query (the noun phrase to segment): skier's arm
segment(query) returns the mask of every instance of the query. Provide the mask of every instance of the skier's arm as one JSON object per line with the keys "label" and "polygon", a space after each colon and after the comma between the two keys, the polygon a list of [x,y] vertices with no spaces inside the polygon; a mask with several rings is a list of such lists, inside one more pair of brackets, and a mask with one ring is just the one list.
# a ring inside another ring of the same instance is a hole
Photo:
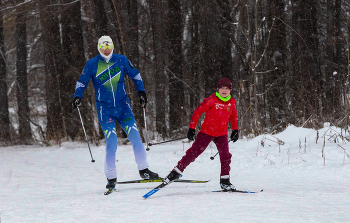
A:
{"label": "skier's arm", "polygon": [[124,65],[125,69],[125,73],[132,79],[135,85],[136,89],[138,93],[141,91],[145,91],[143,82],[139,71],[133,66],[129,60],[125,57],[125,61]]}
{"label": "skier's arm", "polygon": [[76,84],[76,85],[75,91],[74,98],[78,97],[82,99],[82,98],[84,91],[92,77],[91,74],[91,72],[89,72],[91,68],[89,67],[91,66],[89,62],[89,60],[86,64],[82,73]]}
{"label": "skier's arm", "polygon": [[209,98],[204,99],[202,103],[197,107],[193,113],[189,127],[191,129],[196,129],[197,124],[200,117],[203,113],[209,110],[212,105],[213,104],[211,98],[213,97],[209,97]]}
{"label": "skier's arm", "polygon": [[238,130],[238,120],[237,116],[236,103],[234,99],[232,100],[234,100],[233,107],[232,106],[233,110],[231,114],[230,113],[230,118],[231,126],[232,130]]}

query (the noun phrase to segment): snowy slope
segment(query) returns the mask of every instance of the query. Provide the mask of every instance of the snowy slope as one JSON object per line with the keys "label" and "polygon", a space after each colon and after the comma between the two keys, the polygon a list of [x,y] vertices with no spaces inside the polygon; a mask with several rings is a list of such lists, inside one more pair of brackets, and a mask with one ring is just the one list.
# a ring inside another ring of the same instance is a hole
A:
{"label": "snowy slope", "polygon": [[[219,189],[220,162],[218,155],[213,161],[209,158],[218,151],[212,143],[201,156],[185,170],[183,179],[212,180],[205,184],[195,184],[173,183],[146,200],[141,197],[159,183],[117,185],[117,192],[107,196],[103,195],[106,180],[103,173],[104,146],[91,148],[96,163],[91,163],[90,155],[86,144],[68,142],[59,147],[45,147],[21,146],[0,148],[0,223],[31,222],[36,223],[59,222],[216,222],[350,222],[350,143],[340,138],[341,130],[327,127],[318,131],[318,141],[316,145],[317,131],[291,126],[278,135],[262,135],[250,140],[242,139],[235,143],[230,143],[230,151],[233,155],[231,166],[231,182],[239,189],[257,191],[264,188],[264,192],[255,194],[240,194],[214,193],[210,191]],[[152,146],[148,154],[150,169],[165,177],[190,146],[191,144],[178,142]],[[118,146],[117,157],[118,181],[134,180],[139,178],[131,146]],[[321,157],[323,147],[325,158]]]}

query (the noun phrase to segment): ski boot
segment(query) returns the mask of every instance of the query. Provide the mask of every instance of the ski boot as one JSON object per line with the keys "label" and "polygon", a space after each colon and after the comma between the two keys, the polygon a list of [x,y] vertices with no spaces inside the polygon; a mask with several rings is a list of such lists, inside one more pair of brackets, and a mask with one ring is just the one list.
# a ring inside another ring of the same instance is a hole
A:
{"label": "ski boot", "polygon": [[163,181],[168,183],[173,181],[179,179],[182,174],[178,169],[176,166],[168,175]]}
{"label": "ski boot", "polygon": [[235,186],[230,183],[230,179],[229,178],[227,179],[220,179],[220,184],[221,188],[225,191],[236,190]]}
{"label": "ski boot", "polygon": [[109,179],[111,180],[107,179],[108,181],[107,185],[106,186],[107,189],[115,189],[116,182],[116,178],[112,179]]}
{"label": "ski boot", "polygon": [[159,175],[158,174],[151,171],[147,168],[143,170],[139,170],[139,173],[142,179],[147,179],[154,180],[159,178]]}

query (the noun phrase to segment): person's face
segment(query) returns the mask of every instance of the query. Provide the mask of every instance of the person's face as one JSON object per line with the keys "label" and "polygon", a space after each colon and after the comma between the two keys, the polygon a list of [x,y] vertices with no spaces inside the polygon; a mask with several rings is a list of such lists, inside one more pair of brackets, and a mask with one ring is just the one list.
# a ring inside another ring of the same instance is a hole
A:
{"label": "person's face", "polygon": [[227,87],[223,86],[225,87],[219,88],[218,93],[219,93],[221,97],[225,98],[229,95],[231,90]]}
{"label": "person's face", "polygon": [[109,49],[107,48],[104,50],[100,49],[101,53],[105,55],[106,56],[107,56],[111,53],[113,49]]}
{"label": "person's face", "polygon": [[112,51],[114,46],[115,45],[106,43],[102,45],[99,45],[101,53],[106,56],[108,56]]}

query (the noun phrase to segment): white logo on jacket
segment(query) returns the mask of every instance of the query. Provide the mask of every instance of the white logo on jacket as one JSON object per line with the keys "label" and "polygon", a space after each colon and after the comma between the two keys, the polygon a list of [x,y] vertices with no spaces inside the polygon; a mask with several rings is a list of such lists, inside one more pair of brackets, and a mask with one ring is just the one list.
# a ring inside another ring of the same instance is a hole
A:
{"label": "white logo on jacket", "polygon": [[225,105],[224,104],[216,103],[215,105],[216,109],[224,109],[225,107]]}
{"label": "white logo on jacket", "polygon": [[75,91],[77,88],[84,87],[86,86],[82,83],[78,81],[76,84],[76,86]]}

